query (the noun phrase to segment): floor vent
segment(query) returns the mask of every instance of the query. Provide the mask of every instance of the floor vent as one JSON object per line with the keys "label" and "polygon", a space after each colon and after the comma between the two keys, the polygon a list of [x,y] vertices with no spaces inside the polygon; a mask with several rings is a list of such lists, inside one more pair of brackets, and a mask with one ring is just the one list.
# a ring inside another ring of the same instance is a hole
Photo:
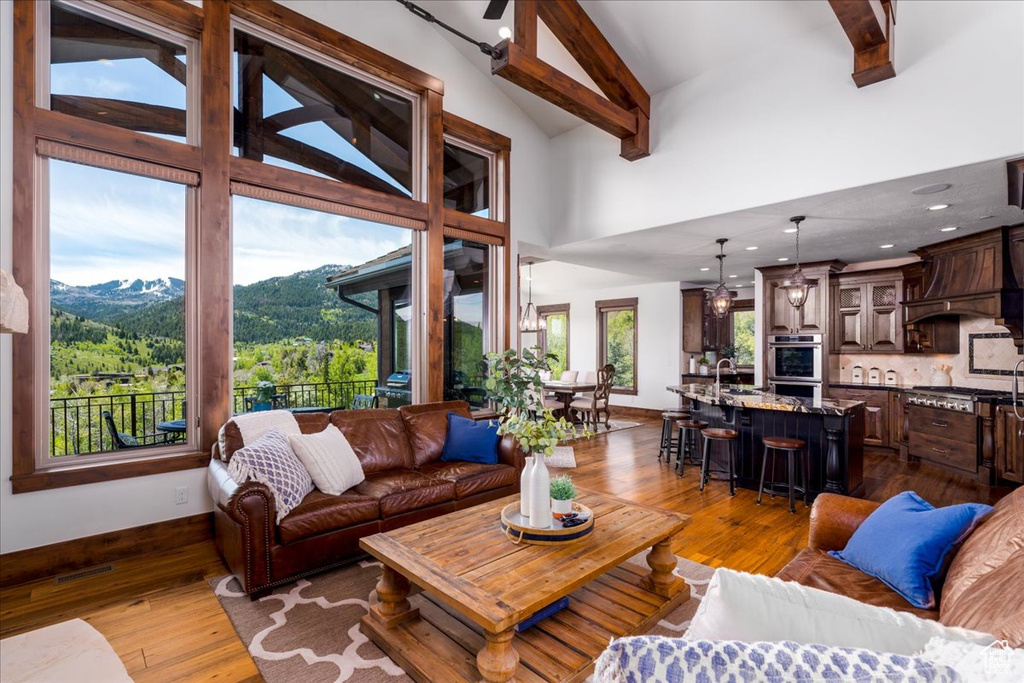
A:
{"label": "floor vent", "polygon": [[59,576],[55,578],[55,584],[59,585],[110,572],[114,570],[114,565],[110,564],[105,564],[80,571]]}

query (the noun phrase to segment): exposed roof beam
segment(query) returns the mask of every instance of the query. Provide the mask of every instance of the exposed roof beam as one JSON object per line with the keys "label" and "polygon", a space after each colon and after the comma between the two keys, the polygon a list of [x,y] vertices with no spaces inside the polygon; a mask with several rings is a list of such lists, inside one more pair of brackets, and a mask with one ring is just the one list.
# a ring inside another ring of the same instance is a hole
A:
{"label": "exposed roof beam", "polygon": [[538,0],[516,0],[514,7],[514,32],[513,41],[520,46],[527,55],[537,57],[537,36]]}
{"label": "exposed roof beam", "polygon": [[895,77],[896,73],[893,63],[894,28],[895,24],[894,9],[892,0],[829,0],[830,5],[847,35],[854,49],[854,70],[851,76],[858,88]]}
{"label": "exposed roof beam", "polygon": [[637,133],[637,121],[635,115],[604,98],[542,60],[526,54],[520,46],[505,40],[496,47],[501,53],[500,59],[492,59],[492,73],[501,76],[620,139],[633,136]]}

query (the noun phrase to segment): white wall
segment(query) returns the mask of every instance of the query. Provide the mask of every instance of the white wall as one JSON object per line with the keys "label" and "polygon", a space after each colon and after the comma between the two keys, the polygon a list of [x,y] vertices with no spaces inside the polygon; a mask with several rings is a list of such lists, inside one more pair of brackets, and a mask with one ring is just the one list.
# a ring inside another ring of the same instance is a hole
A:
{"label": "white wall", "polygon": [[[582,372],[597,370],[597,322],[595,302],[601,300],[636,297],[638,301],[637,320],[637,395],[612,394],[611,405],[658,409],[675,405],[678,399],[664,388],[679,383],[680,364],[681,302],[679,282],[639,282],[628,276],[553,261],[535,265],[533,269],[534,303],[539,305],[570,303],[569,336],[570,369]],[[535,335],[522,334],[523,345],[534,345]],[[524,272],[524,291],[527,285]]]}
{"label": "white wall", "polygon": [[[432,27],[416,19],[396,2],[287,2],[293,8],[445,81],[445,109],[512,138],[511,174],[513,238],[546,245],[548,213],[547,137],[487,79],[469,63]],[[209,511],[213,508],[205,487],[205,469],[15,495],[11,491],[11,363],[10,336],[0,334],[0,552],[8,552]],[[11,89],[12,2],[0,2],[0,151],[0,205],[0,263],[9,271],[11,264]],[[190,487],[190,503],[179,506],[173,504],[173,490],[180,485]]]}
{"label": "white wall", "polygon": [[582,126],[552,140],[553,191],[552,244],[556,245],[680,222],[819,194],[1024,153],[1024,2],[924,0],[897,4],[896,77],[858,90],[851,80],[852,50],[838,23],[783,41],[653,96],[651,124],[652,156],[634,163],[618,158],[619,141],[591,126]]}

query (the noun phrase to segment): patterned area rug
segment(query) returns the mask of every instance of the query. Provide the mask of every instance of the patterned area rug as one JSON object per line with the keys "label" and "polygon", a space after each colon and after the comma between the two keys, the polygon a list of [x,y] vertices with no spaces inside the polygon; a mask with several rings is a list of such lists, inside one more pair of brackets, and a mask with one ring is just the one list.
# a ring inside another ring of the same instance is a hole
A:
{"label": "patterned area rug", "polygon": [[[359,620],[376,600],[375,587],[380,571],[378,561],[361,561],[346,567],[283,586],[270,595],[254,602],[241,593],[240,586],[231,575],[212,580],[211,586],[267,683],[287,683],[300,680],[305,683],[334,682],[375,683],[383,681],[404,683],[412,680],[361,632]],[[686,630],[713,573],[710,567],[679,558],[676,572],[691,586],[691,598],[661,621],[650,633],[678,637]],[[646,567],[644,553],[628,560]]]}

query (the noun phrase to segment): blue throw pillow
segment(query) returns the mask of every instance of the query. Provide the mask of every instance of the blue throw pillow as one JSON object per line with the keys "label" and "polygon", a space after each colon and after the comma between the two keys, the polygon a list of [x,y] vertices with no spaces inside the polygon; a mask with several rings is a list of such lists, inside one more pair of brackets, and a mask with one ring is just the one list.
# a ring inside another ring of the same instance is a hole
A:
{"label": "blue throw pillow", "polygon": [[882,504],[858,527],[843,550],[829,552],[836,558],[882,581],[917,607],[929,609],[937,605],[932,581],[941,573],[947,554],[971,532],[980,521],[994,509],[990,506],[981,504],[962,504],[936,509],[913,492],[903,492]]}
{"label": "blue throw pillow", "polygon": [[497,421],[477,421],[449,412],[446,438],[441,458],[442,462],[470,462],[495,465],[498,461],[497,448],[499,440]]}

